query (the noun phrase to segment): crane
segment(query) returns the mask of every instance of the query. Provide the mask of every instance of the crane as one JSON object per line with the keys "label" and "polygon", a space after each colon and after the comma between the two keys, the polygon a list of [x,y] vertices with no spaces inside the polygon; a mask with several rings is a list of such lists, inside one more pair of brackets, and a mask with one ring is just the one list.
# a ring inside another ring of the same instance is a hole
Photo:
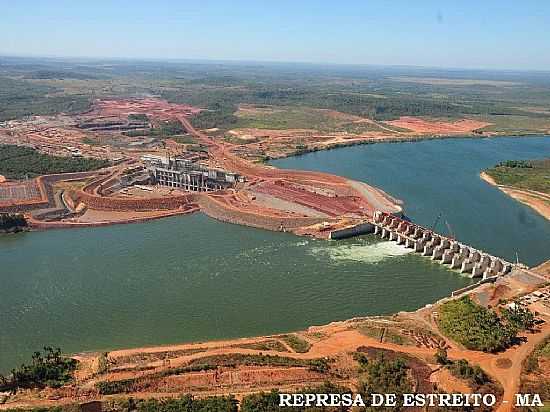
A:
{"label": "crane", "polygon": [[456,239],[451,227],[447,220],[445,220],[445,223],[447,227],[449,234],[451,238],[451,239],[455,240]]}
{"label": "crane", "polygon": [[440,212],[436,218],[432,226],[431,231],[434,232],[437,225],[439,221],[442,216],[442,212]]}

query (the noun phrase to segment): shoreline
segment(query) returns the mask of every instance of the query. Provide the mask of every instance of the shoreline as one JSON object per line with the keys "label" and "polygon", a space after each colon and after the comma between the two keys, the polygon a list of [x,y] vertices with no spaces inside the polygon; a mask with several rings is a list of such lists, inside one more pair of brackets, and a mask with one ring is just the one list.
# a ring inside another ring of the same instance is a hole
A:
{"label": "shoreline", "polygon": [[510,197],[523,204],[528,206],[536,212],[548,220],[550,220],[550,196],[543,193],[515,188],[510,186],[500,185],[489,175],[486,172],[482,171],[479,176],[484,181],[491,185],[496,187]]}
{"label": "shoreline", "polygon": [[[278,333],[244,337],[213,339],[114,349],[108,351],[108,356],[118,360],[132,357],[149,356],[152,360],[144,366],[136,361],[128,361],[128,365],[136,369],[105,372],[110,379],[136,379],[140,376],[147,376],[147,369],[138,369],[145,366],[159,372],[165,368],[182,366],[187,362],[209,356],[230,356],[231,354],[268,355],[288,357],[298,359],[312,359],[323,356],[336,356],[343,349],[353,351],[365,344],[385,350],[389,349],[412,356],[433,356],[435,348],[417,348],[412,345],[403,345],[379,341],[363,334],[356,329],[361,323],[378,321],[382,324],[385,322],[418,321],[421,326],[429,331],[431,327],[437,328],[433,317],[427,315],[442,302],[454,299],[460,295],[482,293],[493,286],[479,282],[458,290],[433,302],[428,303],[410,312],[394,312],[384,315],[361,316],[343,320],[337,320],[321,325],[311,325],[299,330],[289,330]],[[497,355],[471,353],[448,341],[450,345],[449,353],[451,358],[461,358],[468,355],[505,388],[505,396],[508,397],[517,390],[518,381],[513,371],[507,373],[512,376],[511,384],[499,379],[499,375],[505,373],[496,366]],[[266,349],[251,349],[251,345],[258,345],[265,341],[274,339],[280,342],[283,334],[293,334],[306,339],[311,345],[311,349],[303,353],[292,350],[288,352],[278,352]],[[530,338],[529,344],[517,349],[512,349],[507,353],[515,356],[514,363],[517,369],[523,360],[524,352],[531,350],[534,344],[550,333],[550,329],[546,327],[543,334]],[[85,368],[92,367],[102,354],[100,350],[75,352],[71,356],[81,361]],[[490,176],[482,172],[480,178],[504,191]],[[86,226],[94,226],[133,222],[127,222],[111,222],[91,223]],[[130,396],[150,396],[149,391],[130,393]],[[211,394],[217,394],[229,389],[212,387]],[[276,371],[293,377],[290,370]],[[68,224],[72,227],[84,226],[86,224]],[[207,376],[209,372],[201,372],[196,375]],[[163,354],[172,352],[174,359]],[[105,399],[105,396],[95,396],[94,399]],[[142,222],[154,218],[143,218]],[[275,383],[274,387],[285,387]],[[93,377],[90,383],[99,378]],[[206,394],[199,391],[198,396]],[[52,405],[56,405],[56,401],[52,401]],[[74,399],[68,397],[60,399]],[[23,398],[19,402],[26,402]],[[506,276],[503,280],[510,278]]]}
{"label": "shoreline", "polygon": [[519,134],[486,134],[488,135],[469,133],[471,134],[460,134],[454,135],[450,134],[434,135],[415,135],[403,136],[399,135],[393,136],[389,136],[349,139],[349,141],[340,142],[326,145],[321,147],[301,149],[297,151],[270,158],[266,161],[285,159],[291,157],[297,157],[311,153],[349,147],[374,144],[393,143],[416,143],[424,141],[440,140],[463,139],[480,140],[492,138],[521,138],[544,137],[550,137],[548,134],[531,133]]}
{"label": "shoreline", "polygon": [[[520,387],[524,361],[537,345],[550,335],[550,312],[539,314],[545,322],[538,332],[521,334],[527,340],[519,346],[512,346],[499,353],[489,353],[467,349],[442,333],[434,316],[439,305],[455,297],[446,297],[413,311],[403,311],[381,316],[360,316],[294,331],[245,337],[229,338],[115,349],[107,352],[95,351],[76,352],[70,356],[81,362],[76,374],[75,387],[69,391],[62,389],[37,393],[23,392],[0,405],[0,411],[16,407],[57,406],[109,401],[114,396],[140,398],[177,398],[182,392],[191,393],[198,398],[234,394],[238,397],[272,389],[297,390],[303,386],[319,384],[330,379],[346,385],[353,384],[353,375],[338,376],[331,372],[314,372],[301,366],[260,363],[264,359],[279,359],[305,363],[326,358],[330,364],[336,363],[336,372],[349,365],[349,352],[395,353],[425,362],[432,374],[439,369],[433,359],[438,347],[445,347],[451,360],[465,359],[481,367],[503,390],[497,411],[510,412],[508,405]],[[487,285],[474,291],[474,301],[490,294],[492,303],[502,296],[506,298],[534,291],[544,283],[544,267],[549,261],[535,269],[531,276],[538,278],[537,283],[522,280],[525,274],[517,273],[503,277],[494,285]],[[98,392],[92,388],[99,382],[143,382],[143,379],[158,383],[150,387],[132,387],[127,391],[123,389],[113,394]],[[215,370],[183,371],[187,365],[199,364],[201,360],[215,364]],[[382,337],[397,333],[408,338],[403,341],[382,338],[372,332],[382,328]],[[285,340],[290,335],[308,346],[303,349],[297,348]],[[225,367],[214,362],[225,359],[235,359],[235,366]],[[238,358],[259,357],[259,364],[242,362]],[[498,362],[506,358],[512,366],[504,368]],[[101,359],[107,359],[109,363],[104,370],[101,366]],[[506,288],[508,293],[495,295],[495,291]],[[270,342],[278,342],[278,346],[262,346]],[[228,382],[223,379],[226,374],[233,376]]]}
{"label": "shoreline", "polygon": [[[310,153],[333,150],[341,148],[382,143],[416,143],[424,141],[455,139],[473,139],[480,140],[490,138],[509,138],[550,137],[550,135],[538,134],[532,134],[498,135],[500,134],[488,135],[471,134],[451,135],[426,135],[404,136],[390,136],[383,138],[370,138],[358,140],[351,140],[321,147],[306,149],[271,158],[264,163],[256,163],[259,165],[269,166],[277,169],[275,166],[269,165],[269,161],[302,156]],[[57,221],[43,221],[32,219],[31,226],[29,231],[81,227],[99,227],[111,225],[137,223],[141,223],[175,215],[194,213],[198,211],[205,212],[199,208],[183,212],[174,210],[163,214],[155,214],[150,217],[144,217],[118,220],[112,221],[104,220],[96,222],[88,222],[84,223]],[[525,199],[530,195],[520,190],[497,185],[492,178],[491,178],[483,172],[479,176],[488,183],[497,187],[504,192],[515,199],[531,207],[546,218],[550,220],[550,206],[547,210],[538,206],[534,206]],[[262,226],[250,225],[245,222],[229,222],[236,224],[269,230],[272,230]],[[381,192],[392,200],[397,200],[390,196],[381,189],[372,187],[376,192]],[[227,220],[219,219],[215,216],[209,216],[215,219],[226,223]],[[45,175],[37,178],[39,180],[49,176]],[[59,178],[61,175],[50,175]]]}

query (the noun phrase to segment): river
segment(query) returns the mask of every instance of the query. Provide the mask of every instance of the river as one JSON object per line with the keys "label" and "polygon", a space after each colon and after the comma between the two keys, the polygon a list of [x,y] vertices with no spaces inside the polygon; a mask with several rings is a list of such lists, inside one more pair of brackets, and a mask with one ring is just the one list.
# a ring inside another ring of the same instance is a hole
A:
{"label": "river", "polygon": [[404,201],[404,213],[416,223],[431,228],[436,223],[435,230],[443,234],[451,234],[461,241],[512,261],[516,261],[516,252],[520,261],[531,266],[550,259],[550,222],[527,206],[520,203],[479,178],[480,172],[502,161],[512,159],[534,159],[550,157],[550,137],[498,137],[500,138],[428,140],[414,143],[387,143],[343,148],[330,151],[310,153],[302,156],[278,160],[273,162],[276,167],[324,171],[369,183]]}
{"label": "river", "polygon": [[[381,242],[372,236],[342,241],[319,241],[217,222],[200,214],[136,224],[94,228],[68,229],[0,236],[0,371],[7,371],[44,345],[60,346],[65,352],[97,350],[276,333],[363,315],[384,314],[417,308],[449,294],[453,290],[470,284],[472,280],[390,242]],[[531,211],[478,179],[479,169],[506,158],[534,158],[549,154],[550,138],[491,140],[444,140],[419,143],[383,144],[347,148],[276,161],[277,166],[322,170],[352,177],[377,185],[406,201],[406,213],[421,224],[431,225],[440,210],[460,239],[506,257],[517,250],[526,263],[543,260],[548,250],[550,225]],[[529,232],[533,243],[523,244],[527,237],[515,232],[519,228]],[[449,187],[438,189],[437,185],[446,180]],[[475,218],[464,219],[472,210]]]}

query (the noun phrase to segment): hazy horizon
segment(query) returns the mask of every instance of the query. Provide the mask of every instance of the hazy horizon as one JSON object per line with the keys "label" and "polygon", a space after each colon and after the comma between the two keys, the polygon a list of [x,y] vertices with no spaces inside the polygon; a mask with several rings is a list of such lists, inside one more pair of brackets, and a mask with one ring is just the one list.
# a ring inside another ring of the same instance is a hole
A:
{"label": "hazy horizon", "polygon": [[290,63],[394,66],[459,69],[545,71],[550,67],[550,43],[546,40],[550,23],[550,3],[531,0],[523,2],[489,0],[481,3],[470,0],[459,2],[429,0],[419,3],[400,1],[389,3],[349,0],[338,5],[311,1],[295,2],[284,0],[274,3],[258,3],[251,0],[222,1],[214,0],[195,3],[161,0],[152,4],[143,0],[112,2],[101,0],[92,4],[62,0],[51,2],[24,0],[3,6],[4,21],[0,28],[0,55],[19,57],[86,59],[122,59],[166,61],[172,60],[277,63]]}
{"label": "hazy horizon", "polygon": [[18,59],[45,60],[53,62],[71,62],[75,63],[82,62],[98,63],[103,62],[113,63],[136,62],[150,63],[191,64],[224,64],[247,65],[252,64],[282,66],[288,65],[305,66],[332,67],[365,68],[429,70],[452,71],[468,71],[494,73],[550,73],[550,68],[544,69],[500,68],[469,67],[453,66],[434,66],[424,65],[402,64],[360,63],[347,63],[296,61],[254,60],[228,59],[204,58],[135,57],[97,56],[42,55],[22,54],[4,54],[0,53],[0,59]]}

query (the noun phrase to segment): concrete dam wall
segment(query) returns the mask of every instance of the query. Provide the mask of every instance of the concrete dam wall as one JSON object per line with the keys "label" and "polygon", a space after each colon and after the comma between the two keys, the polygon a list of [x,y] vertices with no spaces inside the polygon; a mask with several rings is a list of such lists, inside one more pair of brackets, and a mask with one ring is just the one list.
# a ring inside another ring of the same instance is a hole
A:
{"label": "concrete dam wall", "polygon": [[512,269],[513,265],[501,258],[496,257],[455,240],[438,234],[430,230],[396,216],[380,211],[375,211],[373,218],[374,233],[385,239],[394,241],[421,254],[441,263],[449,265],[451,269],[456,269],[463,273],[469,273],[473,277],[480,277],[484,279],[509,273]]}
{"label": "concrete dam wall", "polygon": [[423,255],[443,264],[447,264],[452,269],[458,270],[462,273],[468,273],[472,277],[481,277],[485,279],[506,274],[512,270],[513,265],[501,258],[496,257],[455,240],[438,234],[428,229],[413,223],[395,215],[377,210],[374,213],[372,221],[366,221],[356,225],[332,231],[329,236],[330,239],[343,239],[369,233],[373,233],[384,239],[394,241]]}

